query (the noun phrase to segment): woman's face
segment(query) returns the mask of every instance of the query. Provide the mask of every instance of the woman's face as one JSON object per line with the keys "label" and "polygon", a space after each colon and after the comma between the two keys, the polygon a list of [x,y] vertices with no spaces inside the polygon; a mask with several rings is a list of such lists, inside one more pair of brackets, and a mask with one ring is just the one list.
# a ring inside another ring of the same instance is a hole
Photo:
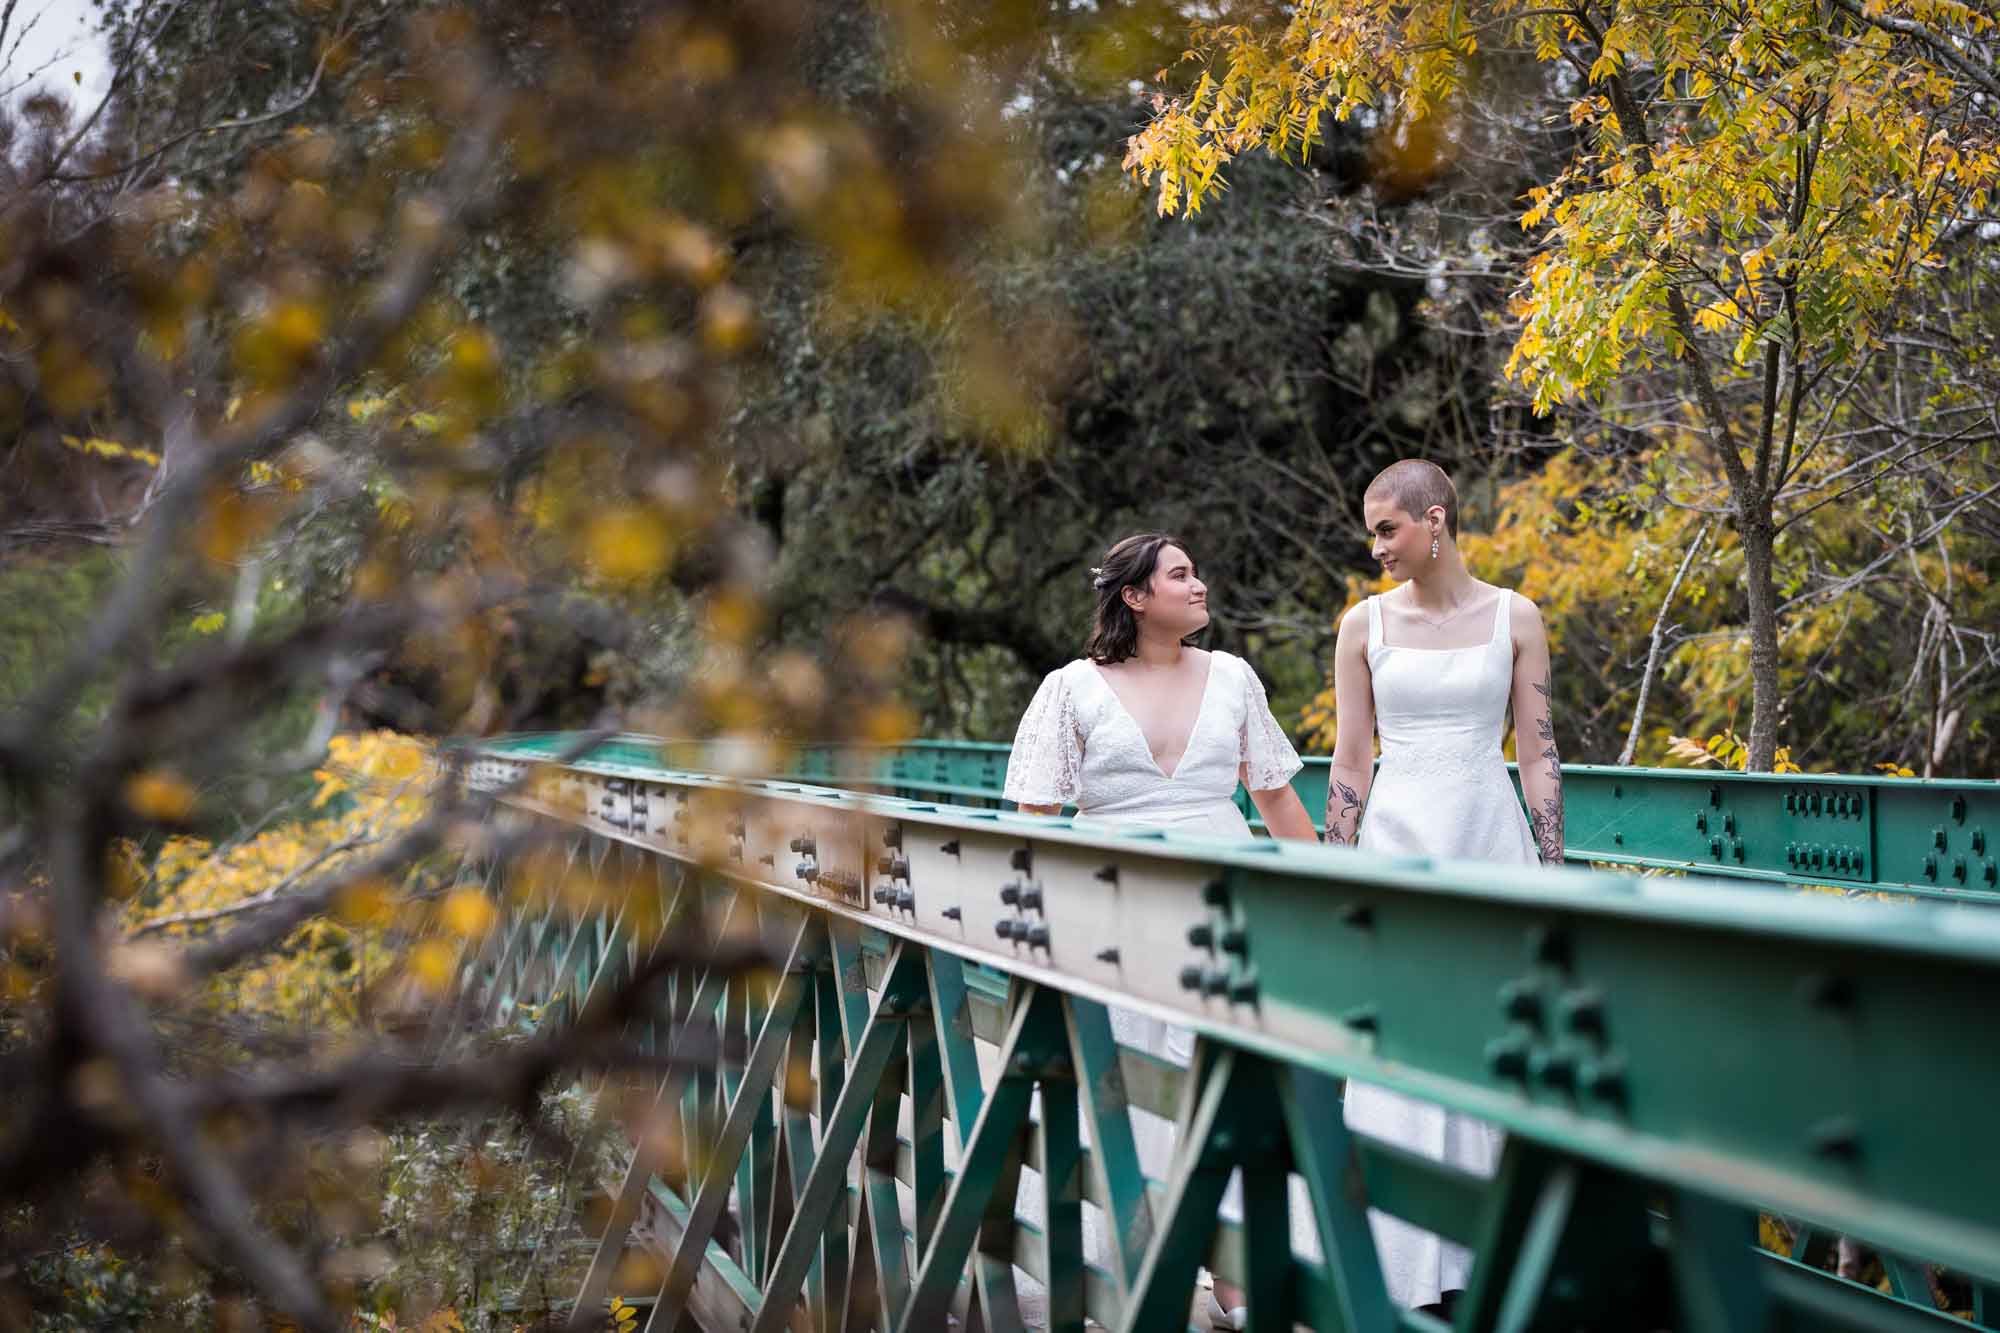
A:
{"label": "woman's face", "polygon": [[1398,582],[1406,580],[1428,564],[1434,531],[1426,521],[1411,516],[1389,496],[1369,496],[1364,499],[1364,514],[1373,557],[1381,566],[1385,574]]}
{"label": "woman's face", "polygon": [[1168,545],[1159,552],[1155,569],[1143,597],[1134,608],[1151,628],[1186,638],[1209,624],[1205,585],[1197,575],[1191,558],[1177,546]]}

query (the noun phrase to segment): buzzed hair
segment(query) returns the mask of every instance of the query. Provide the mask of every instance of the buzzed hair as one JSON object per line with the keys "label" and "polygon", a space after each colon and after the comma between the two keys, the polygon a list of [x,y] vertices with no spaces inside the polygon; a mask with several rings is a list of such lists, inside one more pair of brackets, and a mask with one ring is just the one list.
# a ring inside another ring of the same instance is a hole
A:
{"label": "buzzed hair", "polygon": [[1443,506],[1447,530],[1455,539],[1458,532],[1458,499],[1455,487],[1445,472],[1430,461],[1416,459],[1402,459],[1390,465],[1375,476],[1364,491],[1364,498],[1384,492],[1407,514],[1419,519],[1430,507]]}

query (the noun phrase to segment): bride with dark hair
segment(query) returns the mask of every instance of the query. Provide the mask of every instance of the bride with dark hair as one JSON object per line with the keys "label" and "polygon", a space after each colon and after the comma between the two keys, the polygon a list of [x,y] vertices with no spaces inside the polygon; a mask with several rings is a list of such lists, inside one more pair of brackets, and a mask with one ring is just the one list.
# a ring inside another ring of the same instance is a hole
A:
{"label": "bride with dark hair", "polygon": [[[1085,656],[1047,675],[1019,725],[1003,790],[1024,811],[1052,815],[1071,802],[1077,807],[1076,825],[1145,826],[1218,838],[1248,839],[1253,831],[1232,798],[1240,781],[1275,837],[1315,842],[1317,833],[1289,779],[1303,766],[1270,709],[1263,686],[1247,662],[1226,652],[1197,649],[1187,642],[1208,625],[1207,589],[1184,542],[1164,533],[1144,533],[1116,542],[1092,572],[1098,602]],[[1190,1030],[1113,1007],[1113,1035],[1122,1043],[1188,1066],[1194,1047]],[[1135,1108],[1134,1138],[1145,1173],[1163,1178],[1171,1163],[1174,1132],[1170,1121]],[[1241,1295],[1218,1282],[1211,1319],[1219,1327],[1242,1327]],[[1293,1182],[1294,1239],[1316,1255],[1309,1209],[1297,1181]],[[1104,1242],[1094,1218],[1086,1212],[1086,1250],[1101,1256]],[[1233,1187],[1223,1207],[1235,1208]]]}
{"label": "bride with dark hair", "polygon": [[1250,837],[1251,829],[1232,798],[1241,781],[1275,837],[1314,840],[1317,834],[1290,782],[1302,764],[1270,709],[1263,687],[1249,664],[1227,652],[1201,650],[1186,642],[1208,625],[1207,590],[1184,543],[1166,534],[1148,532],[1115,543],[1093,573],[1098,605],[1085,656],[1047,675],[1019,725],[1003,793],[1026,811],[1053,814],[1073,802],[1082,821],[1163,827],[1215,837]]}

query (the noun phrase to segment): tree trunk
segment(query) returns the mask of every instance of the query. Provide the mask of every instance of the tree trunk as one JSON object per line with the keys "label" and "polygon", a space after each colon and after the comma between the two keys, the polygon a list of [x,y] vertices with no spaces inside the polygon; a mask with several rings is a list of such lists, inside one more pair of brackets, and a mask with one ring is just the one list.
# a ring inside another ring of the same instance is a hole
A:
{"label": "tree trunk", "polygon": [[1737,492],[1737,525],[1745,554],[1745,573],[1751,650],[1752,710],[1748,742],[1748,771],[1771,771],[1775,762],[1780,685],[1776,595],[1774,580],[1774,547],[1776,532],[1768,501],[1764,497]]}

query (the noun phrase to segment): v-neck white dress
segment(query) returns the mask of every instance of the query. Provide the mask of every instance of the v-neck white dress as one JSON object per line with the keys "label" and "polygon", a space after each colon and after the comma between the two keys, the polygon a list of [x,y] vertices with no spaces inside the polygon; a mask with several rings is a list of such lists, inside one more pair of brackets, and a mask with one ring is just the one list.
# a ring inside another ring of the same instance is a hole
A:
{"label": "v-neck white dress", "polygon": [[1075,805],[1082,820],[1155,827],[1222,838],[1248,838],[1252,832],[1233,800],[1242,767],[1253,791],[1283,787],[1303,765],[1271,711],[1260,681],[1246,662],[1230,653],[1216,651],[1184,754],[1171,776],[1160,771],[1143,733],[1094,663],[1079,659],[1047,675],[1019,725],[1003,790],[1004,797],[1019,804]]}
{"label": "v-neck white dress", "polygon": [[[1079,659],[1047,675],[1019,725],[1003,789],[1004,797],[1019,804],[1077,806],[1075,825],[1141,826],[1222,839],[1250,839],[1253,833],[1233,798],[1241,775],[1251,791],[1284,787],[1304,765],[1271,712],[1263,686],[1246,661],[1216,650],[1182,758],[1171,775],[1161,771],[1140,728],[1094,663]],[[1113,1006],[1109,1013],[1114,1037],[1123,1045],[1188,1066],[1194,1049],[1191,1030]],[[1164,1180],[1172,1166],[1173,1121],[1134,1107],[1134,1140],[1143,1173]],[[1309,1204],[1300,1181],[1291,1181],[1294,1246],[1318,1258]],[[1085,1254],[1102,1263],[1109,1249],[1096,1208],[1085,1206]],[[1233,1179],[1222,1210],[1233,1217],[1240,1212],[1239,1188]],[[1029,1220],[1039,1221],[1039,1200],[1025,1187],[1022,1196]]]}

